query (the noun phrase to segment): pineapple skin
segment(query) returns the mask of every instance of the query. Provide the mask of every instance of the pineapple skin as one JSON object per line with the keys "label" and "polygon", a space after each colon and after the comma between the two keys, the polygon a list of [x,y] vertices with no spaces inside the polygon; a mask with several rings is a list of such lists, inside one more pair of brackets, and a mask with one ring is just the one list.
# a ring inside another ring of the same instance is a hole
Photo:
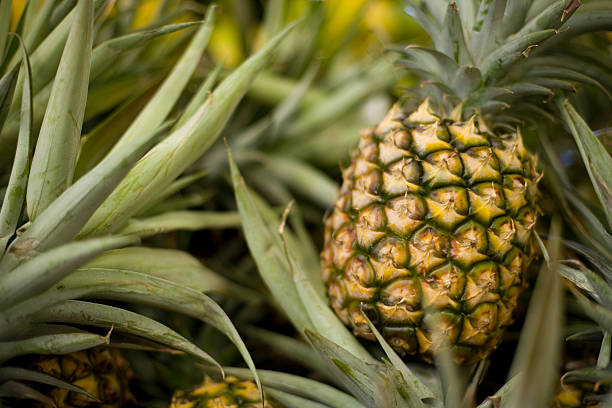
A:
{"label": "pineapple skin", "polygon": [[128,362],[124,359],[119,350],[103,347],[98,347],[87,350],[71,353],[64,355],[39,355],[32,364],[32,368],[68,382],[83,389],[101,401],[97,402],[87,396],[60,388],[52,388],[46,393],[56,404],[58,408],[118,408],[127,406],[136,401],[129,390],[129,382],[133,374]]}
{"label": "pineapple skin", "polygon": [[262,403],[258,389],[253,381],[245,380],[241,380],[235,377],[231,376],[226,377],[224,381],[216,382],[209,377],[205,376],[204,381],[194,389],[189,391],[176,391],[173,396],[170,406],[170,408],[284,408],[280,404],[266,397],[265,403]]}
{"label": "pineapple skin", "polygon": [[358,148],[353,152],[351,165],[343,171],[343,184],[333,210],[325,219],[324,246],[321,255],[322,273],[332,307],[343,322],[352,328],[356,336],[375,340],[363,314],[367,315],[389,344],[402,355],[411,354],[430,362],[443,345],[451,346],[454,361],[459,364],[470,364],[487,357],[501,341],[504,327],[512,323],[520,296],[529,283],[529,271],[537,256],[537,245],[532,231],[537,219],[536,199],[539,178],[535,159],[524,147],[520,133],[495,134],[479,127],[474,117],[466,122],[454,122],[434,113],[426,100],[415,112],[405,112],[396,104],[377,126],[362,132]]}

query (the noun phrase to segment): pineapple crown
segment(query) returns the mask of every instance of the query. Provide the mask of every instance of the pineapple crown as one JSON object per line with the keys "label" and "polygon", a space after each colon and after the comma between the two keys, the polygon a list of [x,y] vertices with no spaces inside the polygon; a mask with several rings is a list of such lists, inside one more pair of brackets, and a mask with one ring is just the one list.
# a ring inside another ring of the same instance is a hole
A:
{"label": "pineapple crown", "polygon": [[609,96],[607,91],[594,74],[601,71],[595,58],[596,53],[586,44],[572,48],[571,38],[583,33],[612,28],[612,14],[606,1],[595,0],[582,5],[580,0],[461,0],[449,2],[445,0],[412,0],[406,10],[432,38],[434,49],[411,45],[400,51],[404,57],[398,63],[423,79],[417,92],[428,97],[432,105],[453,119],[460,120],[475,113],[487,114],[496,113],[495,125],[512,125],[528,116],[527,112],[543,113],[542,104],[558,91],[575,89],[576,82],[597,86]]}

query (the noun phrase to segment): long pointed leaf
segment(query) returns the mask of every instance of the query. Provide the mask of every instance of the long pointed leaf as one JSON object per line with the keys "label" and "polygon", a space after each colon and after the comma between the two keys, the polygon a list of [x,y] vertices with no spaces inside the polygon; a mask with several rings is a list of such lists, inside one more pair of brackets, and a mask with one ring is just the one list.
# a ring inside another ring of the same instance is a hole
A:
{"label": "long pointed leaf", "polygon": [[29,177],[26,197],[28,216],[34,221],[72,182],[79,146],[81,129],[87,96],[93,35],[93,19],[94,9],[93,0],[82,0],[78,4],[74,23],[69,34],[53,86],[49,102],[37,141]]}
{"label": "long pointed leaf", "polygon": [[106,232],[122,226],[128,218],[135,214],[171,183],[209,148],[218,136],[251,83],[256,74],[268,64],[274,51],[294,26],[290,24],[261,50],[246,61],[220,84],[193,116],[182,126],[152,149],[134,168],[96,212],[80,234],[84,236]]}
{"label": "long pointed leaf", "polygon": [[72,242],[55,248],[41,254],[22,264],[18,267],[0,276],[0,308],[6,308],[21,301],[35,296],[46,290],[80,266],[107,250],[140,243],[137,237],[105,237],[88,240]]}
{"label": "long pointed leaf", "polygon": [[586,123],[570,103],[568,99],[557,99],[557,105],[561,112],[565,123],[569,128],[577,144],[586,168],[594,188],[600,201],[610,227],[612,227],[612,158],[599,139],[595,136]]}
{"label": "long pointed leaf", "polygon": [[27,51],[22,42],[20,41],[23,54],[25,80],[23,85],[20,128],[17,146],[12,168],[8,184],[0,212],[0,259],[3,255],[8,241],[14,233],[19,221],[25,199],[25,194],[30,164],[30,158],[32,150],[32,122],[33,118],[31,84],[31,69]]}
{"label": "long pointed leaf", "polygon": [[124,332],[146,338],[192,355],[205,362],[216,366],[223,371],[220,365],[208,354],[190,342],[185,338],[173,330],[154,320],[130,311],[111,306],[83,301],[70,300],[45,309],[36,314],[33,321],[46,323],[50,322],[111,328],[120,332]]}
{"label": "long pointed leaf", "polygon": [[86,333],[70,333],[68,334],[58,334],[35,337],[23,340],[4,342],[0,342],[0,363],[17,356],[32,354],[65,354],[91,348],[100,345],[109,343],[109,337]]}
{"label": "long pointed leaf", "polygon": [[26,369],[19,367],[0,367],[0,382],[10,380],[17,380],[40,383],[49,385],[55,388],[61,388],[81,394],[93,399],[96,398],[83,389],[72,384],[42,372]]}

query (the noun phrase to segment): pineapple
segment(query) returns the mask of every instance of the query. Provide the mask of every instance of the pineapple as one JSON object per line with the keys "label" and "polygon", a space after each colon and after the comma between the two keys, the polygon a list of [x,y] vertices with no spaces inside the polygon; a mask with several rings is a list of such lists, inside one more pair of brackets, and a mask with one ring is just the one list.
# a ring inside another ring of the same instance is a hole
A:
{"label": "pineapple", "polygon": [[[129,390],[129,381],[133,375],[129,364],[117,349],[104,347],[97,347],[90,349],[59,356],[47,355],[41,355],[30,365],[35,369],[70,383],[84,390],[99,401],[105,407],[120,407],[135,400]],[[88,396],[62,388],[51,388],[47,394],[56,405],[61,408],[84,407],[92,406],[95,402]]]}
{"label": "pineapple", "polygon": [[282,408],[281,404],[269,399],[266,395],[264,404],[262,403],[259,391],[253,381],[247,380],[241,380],[233,376],[229,376],[218,383],[206,375],[202,383],[191,391],[176,391],[173,397],[169,408]]}
{"label": "pineapple", "polygon": [[[529,268],[537,266],[537,247],[533,231],[538,217],[537,196],[540,177],[535,156],[525,148],[519,125],[530,119],[529,108],[552,97],[557,79],[543,78],[536,68],[546,65],[546,54],[528,51],[554,35],[579,5],[575,1],[557,2],[524,27],[500,24],[501,18],[517,23],[511,14],[527,6],[503,1],[483,2],[477,12],[465,2],[449,2],[442,29],[436,20],[440,10],[425,7],[429,2],[417,2],[411,13],[434,39],[434,49],[412,46],[406,48],[399,63],[424,79],[414,103],[398,102],[379,124],[362,133],[358,148],[352,153],[350,166],[343,171],[343,184],[333,209],[325,220],[324,246],[321,254],[322,274],[331,304],[338,317],[360,337],[375,339],[363,315],[367,315],[398,353],[417,355],[430,363],[443,345],[450,347],[456,364],[470,364],[486,358],[502,340],[504,328],[513,322],[521,296],[530,281]],[[559,76],[554,67],[546,75]]]}
{"label": "pineapple", "polygon": [[358,336],[374,339],[361,311],[377,323],[388,342],[402,353],[419,354],[430,362],[440,344],[432,340],[432,323],[444,334],[444,340],[452,345],[458,363],[471,363],[486,357],[501,340],[503,328],[511,323],[518,300],[528,281],[527,272],[535,257],[533,229],[537,219],[536,197],[539,178],[534,157],[525,149],[519,132],[488,132],[475,116],[464,122],[452,120],[432,110],[427,99],[415,112],[406,112],[395,105],[381,123],[362,134],[359,146],[352,156],[352,163],[343,173],[344,182],[332,213],[326,219],[325,244],[322,254],[323,278],[327,285],[332,306],[343,322],[350,325]]}

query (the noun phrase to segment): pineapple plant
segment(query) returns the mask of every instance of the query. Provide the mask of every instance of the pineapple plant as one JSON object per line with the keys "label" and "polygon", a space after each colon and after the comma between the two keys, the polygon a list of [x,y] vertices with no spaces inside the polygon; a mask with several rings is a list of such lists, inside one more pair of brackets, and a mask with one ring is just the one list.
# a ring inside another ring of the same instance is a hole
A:
{"label": "pineapple plant", "polygon": [[170,408],[227,408],[231,407],[238,408],[283,408],[283,406],[273,400],[267,398],[262,402],[261,396],[254,382],[249,380],[241,380],[233,376],[229,376],[219,382],[215,381],[206,375],[203,382],[192,390],[188,391],[177,391],[173,396],[170,404]]}
{"label": "pineapple plant", "polygon": [[[0,218],[0,404],[9,406],[33,399],[44,406],[124,406],[133,401],[127,383],[131,372],[118,348],[122,347],[185,353],[222,371],[220,365],[205,351],[161,322],[129,309],[131,305],[144,305],[184,314],[215,327],[237,347],[261,388],[250,354],[226,313],[206,292],[241,293],[241,288],[213,274],[187,253],[178,250],[140,247],[140,240],[160,232],[236,223],[224,214],[159,210],[148,216],[160,202],[201,176],[181,175],[207,150],[221,131],[257,73],[268,64],[289,26],[213,88],[216,78],[199,82],[197,92],[183,109],[172,110],[197,68],[208,43],[217,8],[186,8],[183,2],[167,2],[147,28],[135,31],[130,23],[136,13],[135,3],[92,0],[73,2],[30,2],[11,33],[6,17],[11,15],[12,1],[2,0],[0,4],[0,166],[3,197]],[[187,17],[187,21],[168,25],[167,15]],[[140,89],[130,88],[138,76]],[[121,307],[99,301],[123,302]]]}
{"label": "pineapple plant", "polygon": [[[478,11],[464,2],[449,2],[441,29],[435,17],[440,10],[416,4],[410,11],[434,40],[434,49],[411,46],[402,51],[406,57],[399,63],[420,77],[423,85],[415,97],[395,105],[380,124],[362,133],[359,147],[353,152],[350,165],[343,171],[343,184],[333,210],[326,219],[325,242],[321,255],[323,276],[332,307],[345,324],[349,325],[357,336],[375,339],[363,314],[373,322],[387,340],[401,354],[415,354],[430,362],[443,344],[451,348],[456,363],[471,364],[486,358],[500,343],[505,328],[512,323],[523,292],[530,282],[530,269],[537,264],[537,246],[533,232],[538,216],[538,184],[542,175],[535,156],[527,150],[518,124],[531,118],[525,105],[548,103],[556,91],[555,82],[567,78],[567,72],[547,66],[548,54],[531,49],[540,45],[543,50],[561,26],[571,27],[571,17],[580,2],[566,1],[544,6],[529,3],[481,2]],[[532,15],[533,19],[522,26],[521,17]],[[410,108],[421,97],[420,106]]]}

